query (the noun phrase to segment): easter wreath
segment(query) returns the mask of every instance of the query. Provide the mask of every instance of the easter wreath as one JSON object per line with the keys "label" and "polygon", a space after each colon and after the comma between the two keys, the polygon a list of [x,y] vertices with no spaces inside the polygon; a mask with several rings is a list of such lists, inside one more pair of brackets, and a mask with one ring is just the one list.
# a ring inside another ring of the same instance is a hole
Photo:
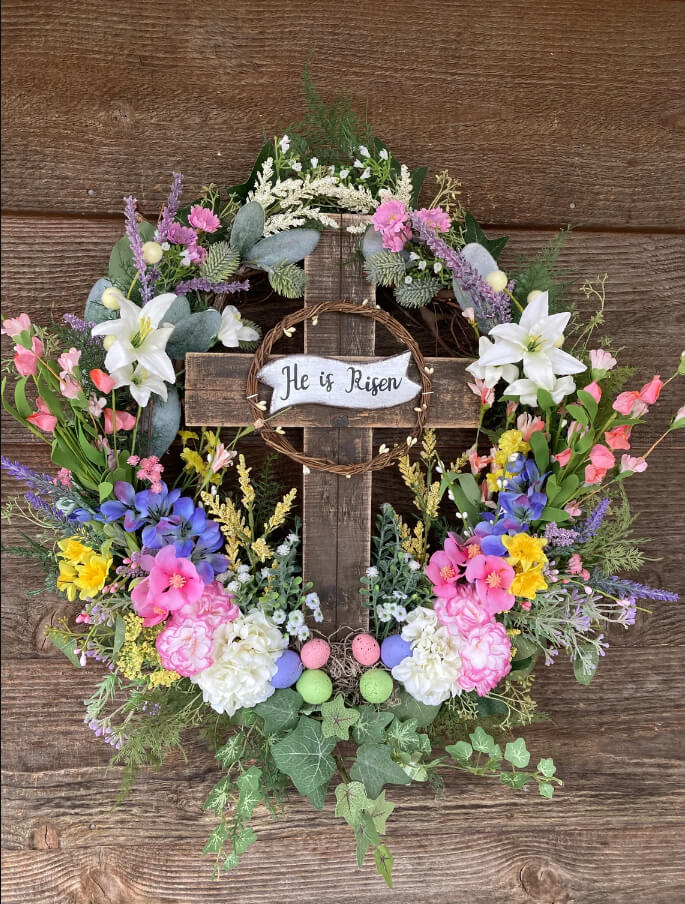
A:
{"label": "easter wreath", "polygon": [[[383,837],[393,805],[386,797],[386,786],[438,781],[441,768],[495,778],[514,789],[534,785],[545,799],[561,784],[550,757],[532,766],[524,740],[493,737],[539,718],[531,693],[535,664],[568,655],[578,681],[588,685],[605,650],[607,626],[633,624],[640,600],[677,598],[623,576],[644,561],[634,537],[622,480],[645,469],[651,450],[631,455],[632,433],[666,385],[658,375],[638,389],[629,367],[618,366],[610,339],[593,340],[604,304],[605,280],[580,287],[599,312],[587,321],[569,309],[570,287],[555,266],[560,241],[507,277],[496,264],[507,238],[489,239],[460,202],[459,183],[444,173],[437,175],[437,191],[426,207],[417,203],[426,169],[410,171],[340,103],[265,144],[246,183],[222,191],[210,184],[195,203],[180,207],[182,177],[178,174],[155,226],[139,215],[134,198],[125,199],[126,234],[111,251],[108,276],[97,281],[86,302],[84,319],[66,314],[64,325],[38,326],[25,314],[3,320],[3,330],[15,343],[9,366],[17,375],[12,397],[3,380],[3,405],[12,416],[50,447],[56,475],[41,474],[3,457],[2,466],[29,487],[24,500],[5,503],[5,519],[27,518],[38,530],[38,540],[6,552],[37,559],[46,571],[46,586],[73,602],[73,617],[48,631],[52,641],[77,668],[91,663],[98,680],[83,721],[114,748],[113,763],[124,764],[127,784],[141,764],[159,764],[187,730],[201,728],[223,773],[204,805],[219,818],[204,850],[216,859],[216,874],[234,867],[256,837],[249,821],[258,803],[277,813],[290,784],[321,809],[335,774],[335,813],[352,827],[360,867],[371,850],[379,874],[391,885],[393,857]],[[294,488],[282,495],[271,465],[255,477],[236,445],[269,418],[238,430],[230,441],[218,429],[184,430],[180,388],[184,355],[214,347],[255,350],[262,331],[226,301],[245,292],[256,273],[282,298],[300,298],[307,278],[299,263],[313,250],[336,210],[366,216],[355,226],[369,281],[387,290],[381,304],[409,309],[440,305],[478,345],[478,358],[468,367],[481,407],[479,437],[455,463],[441,460],[433,431],[424,430],[414,458],[394,454],[418,515],[414,523],[386,503],[378,515],[372,564],[360,579],[360,596],[370,615],[370,631],[320,636],[321,601],[301,576]],[[666,432],[685,426],[682,407]],[[177,435],[183,450],[166,454]]]}

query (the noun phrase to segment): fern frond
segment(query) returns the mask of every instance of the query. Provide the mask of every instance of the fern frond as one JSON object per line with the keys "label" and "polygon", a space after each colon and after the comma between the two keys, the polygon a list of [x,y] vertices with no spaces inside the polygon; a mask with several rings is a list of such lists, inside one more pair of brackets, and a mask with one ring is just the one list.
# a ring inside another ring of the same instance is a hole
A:
{"label": "fern frond", "polygon": [[408,284],[402,283],[395,288],[395,300],[402,306],[408,308],[419,308],[429,303],[442,286],[440,280],[431,277],[427,279],[415,280]]}
{"label": "fern frond", "polygon": [[236,270],[240,262],[240,254],[230,246],[228,242],[221,241],[209,246],[207,257],[200,269],[201,276],[213,283],[219,283],[228,280]]}
{"label": "fern frond", "polygon": [[384,250],[371,255],[365,260],[365,268],[369,279],[373,284],[388,287],[393,287],[399,284],[404,278],[406,271],[406,266],[400,254],[388,250]]}

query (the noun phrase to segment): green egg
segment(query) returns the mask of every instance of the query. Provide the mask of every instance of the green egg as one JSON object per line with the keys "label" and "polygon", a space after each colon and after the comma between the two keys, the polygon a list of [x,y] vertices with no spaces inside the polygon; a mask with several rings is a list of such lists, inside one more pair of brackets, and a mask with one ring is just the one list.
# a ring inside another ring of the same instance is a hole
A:
{"label": "green egg", "polygon": [[360,681],[360,692],[362,697],[367,701],[371,703],[382,703],[388,699],[392,692],[393,688],[393,681],[391,675],[387,672],[381,669],[373,669],[363,674]]}
{"label": "green egg", "polygon": [[330,698],[333,689],[331,680],[327,674],[319,669],[306,669],[297,682],[296,688],[306,703],[311,704],[320,704],[326,702]]}

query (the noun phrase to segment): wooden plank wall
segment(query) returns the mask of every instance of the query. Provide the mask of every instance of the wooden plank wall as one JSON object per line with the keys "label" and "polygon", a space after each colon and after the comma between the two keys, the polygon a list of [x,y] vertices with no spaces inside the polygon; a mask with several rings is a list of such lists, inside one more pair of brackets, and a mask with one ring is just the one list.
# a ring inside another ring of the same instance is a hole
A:
{"label": "wooden plank wall", "polygon": [[[312,3],[136,2],[6,0],[3,9],[3,309],[7,314],[25,310],[43,324],[82,307],[89,286],[102,274],[110,245],[121,232],[121,197],[132,192],[151,213],[162,203],[172,168],[185,171],[190,193],[212,179],[227,184],[241,180],[263,137],[300,113],[299,74],[311,55],[314,74],[326,98],[345,91],[402,159],[461,175],[472,211],[493,230],[513,233],[508,257],[537,250],[567,221],[584,224],[563,250],[563,263],[590,277],[610,271],[605,328],[620,335],[642,378],[668,373],[683,347],[685,296],[685,4],[676,0],[481,2]],[[126,803],[113,810],[120,773],[106,770],[107,749],[83,727],[81,703],[92,684],[90,669],[76,673],[42,640],[42,629],[64,610],[64,603],[45,595],[25,597],[33,576],[16,558],[3,561],[2,619],[4,747],[3,901],[9,904],[195,904],[265,904],[294,895],[304,901],[415,904],[631,903],[647,897],[656,904],[675,904],[685,897],[683,793],[685,617],[680,606],[656,602],[631,631],[611,633],[609,653],[590,689],[579,688],[562,662],[540,675],[537,697],[552,719],[525,732],[534,755],[553,755],[567,783],[554,804],[450,775],[441,799],[421,788],[391,790],[397,803],[390,839],[397,858],[395,892],[388,892],[370,872],[355,870],[348,830],[330,815],[295,801],[277,822],[261,811],[256,822],[262,838],[237,873],[214,885],[199,850],[211,824],[200,805],[215,773],[201,745],[190,746],[188,762],[176,757],[161,772],[141,775]],[[638,531],[659,538],[643,579],[684,591],[683,438],[675,436],[661,445],[630,493],[641,516]],[[3,433],[3,454],[43,466],[43,449],[7,425]],[[635,447],[645,449],[683,398],[672,384]],[[374,478],[374,505],[398,488],[387,470]],[[284,313],[267,304],[250,313],[268,327]],[[456,431],[444,434],[447,455],[469,439]],[[286,464],[284,480],[298,477]]]}

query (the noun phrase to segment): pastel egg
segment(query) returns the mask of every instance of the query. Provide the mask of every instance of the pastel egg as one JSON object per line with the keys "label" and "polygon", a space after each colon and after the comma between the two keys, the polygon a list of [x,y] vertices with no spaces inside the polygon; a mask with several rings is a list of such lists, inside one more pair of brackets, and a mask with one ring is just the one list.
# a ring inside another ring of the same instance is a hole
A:
{"label": "pastel egg", "polygon": [[275,674],[271,679],[272,686],[276,688],[284,688],[291,687],[298,679],[302,672],[303,666],[299,655],[293,650],[285,650],[277,660],[275,664],[277,670]]}
{"label": "pastel egg", "polygon": [[300,650],[300,657],[305,667],[309,669],[319,669],[326,664],[330,656],[330,645],[326,640],[317,638],[307,641]]}
{"label": "pastel egg", "polygon": [[400,634],[393,634],[384,639],[381,646],[381,657],[382,661],[388,668],[392,669],[406,658],[412,655],[411,645],[408,641],[404,640]]}
{"label": "pastel egg", "polygon": [[320,704],[325,702],[330,698],[333,689],[331,680],[327,674],[317,669],[315,670],[305,670],[297,682],[296,688],[306,703],[314,705]]}
{"label": "pastel egg", "polygon": [[377,641],[369,634],[359,634],[353,638],[352,647],[352,653],[355,660],[362,665],[367,666],[375,664],[380,659],[380,647]]}
{"label": "pastel egg", "polygon": [[389,673],[381,669],[372,669],[363,674],[360,681],[360,691],[361,695],[366,701],[377,704],[385,702],[391,694],[393,689],[393,680]]}

